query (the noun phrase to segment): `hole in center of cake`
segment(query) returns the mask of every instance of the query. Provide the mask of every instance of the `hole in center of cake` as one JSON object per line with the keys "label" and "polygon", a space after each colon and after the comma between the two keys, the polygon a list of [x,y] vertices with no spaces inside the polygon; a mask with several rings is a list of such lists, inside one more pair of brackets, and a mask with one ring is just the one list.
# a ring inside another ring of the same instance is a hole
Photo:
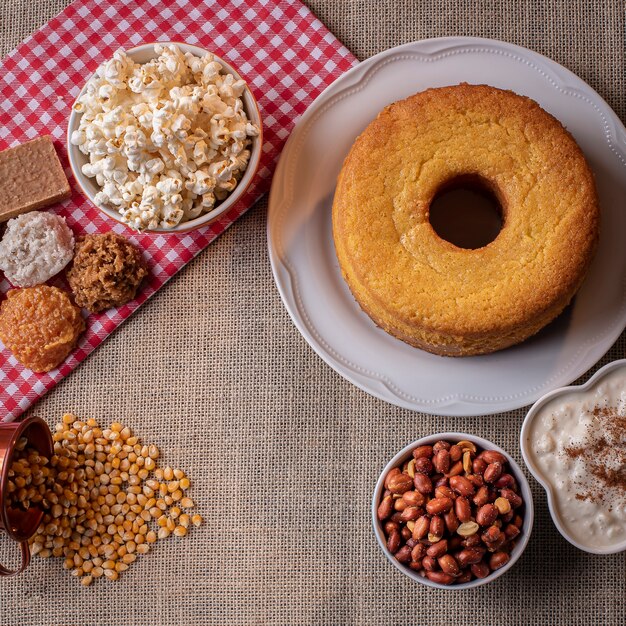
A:
{"label": "hole in center of cake", "polygon": [[503,212],[500,202],[485,182],[476,176],[463,176],[449,182],[437,192],[429,208],[429,218],[431,225],[438,236],[460,248],[469,249],[477,249],[487,245],[496,239],[503,226]]}

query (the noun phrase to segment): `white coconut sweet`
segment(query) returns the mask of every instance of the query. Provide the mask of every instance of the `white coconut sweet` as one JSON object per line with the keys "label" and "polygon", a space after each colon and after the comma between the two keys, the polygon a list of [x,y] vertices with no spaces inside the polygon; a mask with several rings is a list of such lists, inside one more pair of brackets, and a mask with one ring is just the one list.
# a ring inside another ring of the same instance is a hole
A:
{"label": "white coconut sweet", "polygon": [[21,215],[9,221],[0,245],[0,268],[11,283],[19,287],[29,287],[44,283],[63,269],[72,259],[74,252],[74,237],[64,218],[54,213],[33,211]]}

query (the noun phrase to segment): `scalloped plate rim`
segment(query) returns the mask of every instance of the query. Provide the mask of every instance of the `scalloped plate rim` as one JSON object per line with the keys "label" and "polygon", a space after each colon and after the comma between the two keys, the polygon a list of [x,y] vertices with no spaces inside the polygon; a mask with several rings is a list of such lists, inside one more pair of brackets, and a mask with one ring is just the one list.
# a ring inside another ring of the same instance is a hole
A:
{"label": "scalloped plate rim", "polygon": [[[381,52],[349,70],[324,90],[297,122],[280,158],[270,193],[267,226],[268,249],[273,275],[282,300],[294,324],[315,352],[338,373],[361,389],[378,398],[404,408],[421,411],[436,409],[445,416],[464,416],[493,413],[512,410],[531,404],[545,391],[546,386],[498,397],[471,397],[464,393],[452,392],[434,399],[416,398],[405,399],[400,389],[394,390],[392,381],[386,376],[375,372],[357,371],[358,367],[333,349],[320,337],[299,301],[298,283],[283,251],[279,233],[274,239],[275,222],[280,222],[292,198],[286,193],[277,201],[279,184],[286,185],[289,179],[283,175],[290,165],[287,158],[299,143],[305,140],[311,126],[325,109],[330,107],[352,89],[360,92],[359,85],[367,83],[379,69],[378,65],[398,55],[410,53],[427,59],[451,52],[480,52],[480,47],[493,49],[521,55],[519,60],[529,61],[524,56],[530,56],[532,61],[541,63],[540,73],[556,88],[573,97],[581,97],[594,107],[604,123],[606,142],[621,162],[626,165],[620,133],[626,137],[626,129],[602,97],[570,70],[535,52],[516,45],[489,39],[466,37],[445,37],[412,42]],[[549,379],[560,385],[571,382],[583,374],[601,358],[620,335],[626,323],[626,294],[620,306],[621,327],[615,326],[600,337],[602,347],[598,349],[598,342],[586,341],[562,370]],[[440,45],[433,51],[416,50],[416,46]],[[568,83],[567,78],[581,83],[585,91]],[[352,76],[362,74],[354,84],[349,82]],[[281,272],[289,277],[286,285],[281,277]],[[376,387],[382,387],[385,393]]]}

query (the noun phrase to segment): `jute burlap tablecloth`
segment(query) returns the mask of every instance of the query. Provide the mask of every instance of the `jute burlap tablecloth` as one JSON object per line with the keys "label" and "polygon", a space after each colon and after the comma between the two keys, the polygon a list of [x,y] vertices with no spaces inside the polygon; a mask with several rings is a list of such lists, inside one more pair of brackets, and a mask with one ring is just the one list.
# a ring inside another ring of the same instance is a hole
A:
{"label": "jute burlap tablecloth", "polygon": [[[617,625],[626,623],[625,555],[593,557],[575,549],[563,540],[549,519],[544,492],[532,481],[536,510],[535,529],[523,558],[508,574],[492,584],[469,592],[440,592],[424,588],[399,574],[384,558],[374,540],[369,519],[370,496],[379,471],[396,450],[425,433],[457,429],[484,435],[519,457],[518,435],[524,409],[491,417],[445,418],[398,409],[366,395],[338,376],[317,357],[293,327],[274,287],[267,255],[265,230],[266,202],[261,202],[186,268],[34,409],[52,424],[67,410],[107,422],[117,417],[166,451],[166,461],[186,468],[194,481],[193,494],[207,523],[183,540],[168,540],[140,560],[116,584],[103,581],[86,590],[61,567],[60,560],[36,560],[22,577],[0,581],[0,625],[254,624],[518,624]],[[360,59],[410,40],[449,35],[489,36],[532,48],[573,70],[597,90],[625,120],[624,0],[404,0],[311,0],[307,4]],[[5,53],[67,4],[64,0],[2,0],[0,7],[0,52]],[[599,364],[625,356],[625,335]],[[11,559],[3,537],[0,558]]]}

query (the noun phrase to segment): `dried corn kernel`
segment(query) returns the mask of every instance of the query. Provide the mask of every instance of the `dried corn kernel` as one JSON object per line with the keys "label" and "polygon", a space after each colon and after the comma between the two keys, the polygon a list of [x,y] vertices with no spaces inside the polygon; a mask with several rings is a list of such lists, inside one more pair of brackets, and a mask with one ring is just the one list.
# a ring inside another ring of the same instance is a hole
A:
{"label": "dried corn kernel", "polygon": [[18,441],[8,473],[6,505],[13,508],[41,507],[44,512],[43,522],[30,542],[31,554],[46,558],[54,556],[63,558],[63,565],[86,586],[91,585],[95,579],[104,577],[115,581],[136,559],[138,554],[148,554],[151,544],[173,535],[184,537],[190,524],[200,525],[202,517],[181,512],[181,507],[188,509],[194,506],[193,499],[183,496],[183,490],[189,489],[190,481],[182,470],[156,467],[160,453],[156,446],[142,444],[129,428],[116,421],[108,428],[101,429],[96,420],[89,419],[84,422],[67,413],[54,431],[54,454],[49,460],[29,447],[27,438]]}

